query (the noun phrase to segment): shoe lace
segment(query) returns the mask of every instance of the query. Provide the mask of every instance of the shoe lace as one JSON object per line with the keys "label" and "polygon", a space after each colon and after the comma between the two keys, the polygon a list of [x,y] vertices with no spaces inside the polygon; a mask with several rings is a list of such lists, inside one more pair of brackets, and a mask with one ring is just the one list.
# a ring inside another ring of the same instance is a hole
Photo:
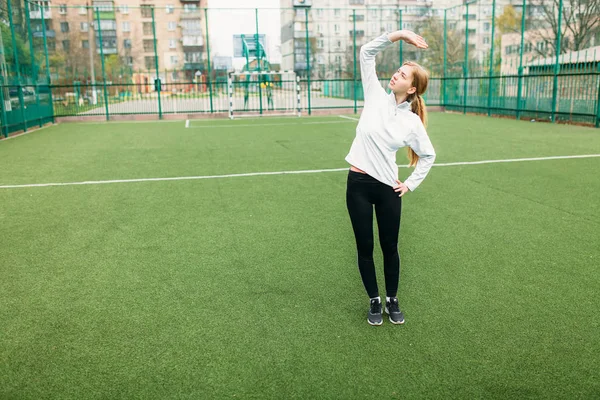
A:
{"label": "shoe lace", "polygon": [[371,314],[381,313],[381,303],[376,300],[372,300],[370,304]]}
{"label": "shoe lace", "polygon": [[392,298],[394,299],[390,299],[390,303],[388,307],[389,311],[392,313],[399,313],[400,311],[398,300],[397,298]]}

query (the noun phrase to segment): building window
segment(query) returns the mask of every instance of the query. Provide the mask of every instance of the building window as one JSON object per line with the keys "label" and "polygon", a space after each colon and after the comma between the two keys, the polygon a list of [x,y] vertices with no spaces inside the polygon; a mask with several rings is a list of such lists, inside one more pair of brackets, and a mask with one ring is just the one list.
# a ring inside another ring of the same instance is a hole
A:
{"label": "building window", "polygon": [[490,37],[487,37],[487,36],[483,38],[483,44],[490,44]]}
{"label": "building window", "polygon": [[341,47],[341,42],[342,41],[338,40],[336,42],[336,46],[339,50]]}
{"label": "building window", "polygon": [[151,70],[155,68],[155,57],[153,56],[146,56],[145,58],[144,56],[145,66],[147,70]]}
{"label": "building window", "polygon": [[172,56],[170,57],[171,65],[177,65],[178,63],[178,56]]}
{"label": "building window", "polygon": [[186,20],[182,21],[182,26],[184,30],[197,31],[201,30],[201,24],[199,20]]}
{"label": "building window", "polygon": [[81,43],[81,47],[84,49],[89,49],[89,41],[87,40],[83,40]]}
{"label": "building window", "polygon": [[132,39],[124,39],[123,43],[123,47],[126,49],[130,49],[132,47],[131,40]]}
{"label": "building window", "polygon": [[341,62],[341,56],[337,55],[335,57],[335,62],[336,64],[340,64]]}
{"label": "building window", "polygon": [[190,13],[196,11],[197,11],[197,5],[195,4],[184,4],[184,13]]}
{"label": "building window", "polygon": [[154,49],[154,41],[151,39],[144,39],[143,42],[143,46],[144,52],[152,52]]}
{"label": "building window", "polygon": [[93,0],[93,6],[99,10],[97,11],[104,12],[113,12],[114,10],[112,1],[97,1]]}
{"label": "building window", "polygon": [[176,39],[169,39],[169,48],[171,49],[175,49],[176,47]]}
{"label": "building window", "polygon": [[177,24],[176,22],[168,22],[168,31],[174,31],[176,30]]}
{"label": "building window", "polygon": [[79,9],[79,14],[82,15],[88,14],[87,13],[87,7],[83,6],[80,6]]}
{"label": "building window", "polygon": [[543,53],[545,50],[545,42],[537,42],[536,45],[536,50]]}
{"label": "building window", "polygon": [[121,4],[120,9],[121,14],[129,14],[129,6],[127,5],[122,5]]}
{"label": "building window", "polygon": [[90,25],[86,22],[81,22],[80,24],[80,28],[81,32],[88,32],[89,26]]}
{"label": "building window", "polygon": [[174,11],[174,6],[172,5],[166,5],[165,8],[167,14],[172,14]]}
{"label": "building window", "polygon": [[484,30],[484,32],[489,32],[491,24],[488,22],[484,22],[483,26]]}
{"label": "building window", "polygon": [[338,24],[334,24],[334,31],[335,33],[339,33],[339,31],[340,29]]}
{"label": "building window", "polygon": [[340,9],[334,9],[334,16],[336,17],[340,17],[341,13]]}
{"label": "building window", "polygon": [[152,6],[150,5],[142,5],[141,8],[141,12],[142,18],[152,18]]}
{"label": "building window", "polygon": [[317,32],[320,33],[322,32],[322,26],[323,25],[319,24],[317,26]]}
{"label": "building window", "polygon": [[68,22],[61,22],[60,24],[61,32],[65,33],[68,32],[69,32],[69,26]]}
{"label": "building window", "polygon": [[143,25],[143,34],[146,35],[152,35],[153,33],[152,27],[152,23],[150,22],[144,22]]}
{"label": "building window", "polygon": [[349,3],[351,5],[364,5],[364,0],[350,0]]}
{"label": "building window", "polygon": [[47,41],[47,46],[49,51],[55,51],[56,47],[56,42],[53,40],[49,40],[51,41]]}
{"label": "building window", "polygon": [[70,47],[70,40],[63,40],[62,42],[62,46],[64,51],[69,51]]}
{"label": "building window", "polygon": [[126,21],[124,22],[122,22],[122,31],[125,32],[130,32],[131,28],[130,27],[130,22]]}
{"label": "building window", "polygon": [[67,5],[65,4],[61,4],[59,7],[59,13],[62,14],[67,14]]}
{"label": "building window", "polygon": [[317,43],[317,47],[321,49],[324,48],[324,41],[323,39],[319,39]]}
{"label": "building window", "polygon": [[187,52],[189,53],[185,53],[185,62],[188,63],[198,63],[202,62],[202,53],[200,52]]}
{"label": "building window", "polygon": [[133,57],[129,56],[126,56],[125,59],[126,64],[131,66],[133,63]]}

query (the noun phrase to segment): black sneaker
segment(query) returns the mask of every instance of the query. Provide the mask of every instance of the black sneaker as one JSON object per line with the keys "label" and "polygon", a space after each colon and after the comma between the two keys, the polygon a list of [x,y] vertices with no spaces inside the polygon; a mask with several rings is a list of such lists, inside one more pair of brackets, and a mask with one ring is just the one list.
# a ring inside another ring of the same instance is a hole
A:
{"label": "black sneaker", "polygon": [[389,319],[391,323],[396,324],[404,324],[404,316],[399,307],[398,301],[397,297],[391,297],[389,301],[386,302],[385,312],[389,315]]}
{"label": "black sneaker", "polygon": [[381,302],[376,299],[372,299],[370,302],[370,307],[367,320],[369,324],[377,326],[382,325],[383,321],[382,314],[382,306]]}

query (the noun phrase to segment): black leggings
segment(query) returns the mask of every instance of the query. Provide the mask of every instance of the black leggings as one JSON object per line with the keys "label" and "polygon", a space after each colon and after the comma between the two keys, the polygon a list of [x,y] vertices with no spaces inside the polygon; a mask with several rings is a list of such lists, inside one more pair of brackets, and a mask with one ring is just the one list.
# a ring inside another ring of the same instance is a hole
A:
{"label": "black leggings", "polygon": [[384,260],[384,272],[387,296],[394,298],[397,294],[400,272],[400,260],[398,250],[398,238],[400,226],[401,208],[401,199],[393,188],[366,174],[350,171],[348,176],[346,198],[347,206],[355,235],[358,254],[358,266],[364,286],[370,298],[379,296],[373,257],[374,242],[373,233],[373,206],[374,204],[379,234],[379,238]]}

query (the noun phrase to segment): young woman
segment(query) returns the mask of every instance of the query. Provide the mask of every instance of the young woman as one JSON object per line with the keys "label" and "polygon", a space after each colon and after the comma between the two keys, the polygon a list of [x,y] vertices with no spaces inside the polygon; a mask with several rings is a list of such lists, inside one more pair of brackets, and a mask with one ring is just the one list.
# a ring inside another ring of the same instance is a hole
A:
{"label": "young woman", "polygon": [[[392,92],[388,95],[378,80],[375,69],[375,55],[396,41],[402,40],[423,49],[428,47],[424,39],[411,31],[401,30],[389,34],[385,34],[362,46],[360,54],[361,74],[365,99],[364,108],[356,130],[356,135],[346,160],[351,166],[348,177],[346,198],[348,210],[355,236],[358,253],[358,266],[362,280],[370,300],[370,306],[367,319],[370,325],[382,325],[382,304],[379,294],[373,257],[373,205],[376,214],[380,243],[384,259],[384,272],[386,288],[386,300],[385,311],[393,324],[401,324],[405,321],[397,300],[400,270],[400,260],[397,248],[401,213],[401,196],[410,191],[414,191],[427,175],[435,159],[435,152],[425,129],[426,121],[425,104],[421,97],[428,86],[428,73],[415,62],[405,62],[392,77],[388,85]],[[403,182],[398,180],[398,167],[396,163],[396,152],[403,147],[407,147],[410,166],[417,166],[412,174]]]}

